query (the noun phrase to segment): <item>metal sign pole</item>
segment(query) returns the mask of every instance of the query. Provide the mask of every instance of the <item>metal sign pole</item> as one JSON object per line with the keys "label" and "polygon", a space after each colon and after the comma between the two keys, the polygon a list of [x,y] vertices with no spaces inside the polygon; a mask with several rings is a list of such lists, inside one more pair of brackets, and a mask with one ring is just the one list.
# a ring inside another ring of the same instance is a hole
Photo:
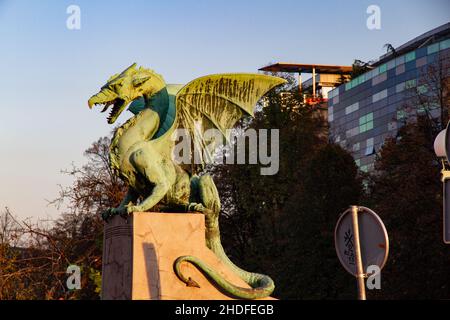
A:
{"label": "metal sign pole", "polygon": [[366,300],[365,284],[364,277],[365,277],[363,269],[361,250],[360,243],[359,230],[358,217],[358,213],[359,209],[358,206],[351,206],[352,216],[352,220],[354,240],[354,244],[357,272],[358,294],[358,300]]}
{"label": "metal sign pole", "polygon": [[450,121],[448,121],[446,128],[439,133],[435,139],[434,144],[434,150],[437,157],[441,159],[442,168],[441,173],[441,180],[443,184],[443,240],[445,244],[450,244],[450,172],[449,168],[450,162]]}
{"label": "metal sign pole", "polygon": [[443,240],[445,244],[450,244],[450,203],[450,171],[446,170],[446,166],[443,160],[442,166],[443,165],[441,180],[443,185]]}

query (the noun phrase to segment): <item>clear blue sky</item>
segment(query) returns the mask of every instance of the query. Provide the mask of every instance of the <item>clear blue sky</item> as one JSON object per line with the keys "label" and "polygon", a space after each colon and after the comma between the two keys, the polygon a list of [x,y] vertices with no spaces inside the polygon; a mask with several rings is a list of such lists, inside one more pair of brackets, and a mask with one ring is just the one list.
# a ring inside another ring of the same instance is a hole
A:
{"label": "clear blue sky", "polygon": [[[183,83],[205,74],[227,72],[256,72],[258,68],[270,62],[283,61],[350,65],[355,58],[367,61],[376,58],[384,52],[383,46],[386,42],[397,46],[437,26],[450,21],[450,2],[446,0],[421,1],[417,0],[291,1],[240,0],[208,1],[191,0],[179,1],[159,1],[39,0],[0,0],[0,190],[0,207],[8,206],[20,217],[56,217],[56,210],[46,206],[46,200],[57,197],[57,183],[68,185],[71,181],[60,174],[60,170],[69,167],[72,161],[79,165],[84,163],[83,152],[96,138],[109,134],[111,128],[106,124],[105,115],[88,109],[86,101],[110,76],[134,62],[156,70],[170,83]],[[368,30],[366,26],[366,9],[371,3],[381,7],[381,30]],[[66,28],[67,8],[71,3],[81,7],[81,30],[71,31]],[[131,114],[125,113],[118,119],[123,122]]]}

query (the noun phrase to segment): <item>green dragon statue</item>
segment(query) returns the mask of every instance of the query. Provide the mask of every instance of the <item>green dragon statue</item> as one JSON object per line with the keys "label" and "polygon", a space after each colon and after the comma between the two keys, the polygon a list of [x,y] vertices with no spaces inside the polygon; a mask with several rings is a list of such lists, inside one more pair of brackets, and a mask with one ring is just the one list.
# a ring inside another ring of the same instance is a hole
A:
{"label": "green dragon statue", "polygon": [[[174,133],[181,127],[193,136],[202,137],[202,133],[211,128],[217,128],[225,137],[238,120],[246,114],[253,115],[253,109],[259,99],[271,89],[286,82],[280,78],[258,74],[226,74],[210,75],[196,79],[185,85],[174,85],[166,84],[161,76],[152,71],[133,64],[121,73],[111,77],[98,93],[91,97],[88,102],[90,109],[95,105],[103,105],[103,112],[111,108],[107,123],[113,124],[126,107],[135,115],[115,131],[110,147],[110,161],[113,172],[122,178],[129,187],[126,195],[118,207],[109,209],[102,214],[105,220],[114,215],[126,216],[135,212],[144,212],[157,207],[170,211],[199,212],[205,213],[206,233],[206,244],[214,253],[252,288],[244,288],[234,285],[226,280],[217,272],[196,257],[190,256],[179,257],[174,263],[174,270],[179,279],[189,286],[199,286],[194,280],[183,275],[180,269],[181,262],[190,262],[206,274],[225,292],[234,297],[246,299],[254,299],[268,296],[273,292],[275,285],[271,278],[265,275],[244,271],[232,263],[225,253],[221,244],[218,218],[221,206],[217,189],[211,177],[207,174],[197,175],[199,170],[193,163],[187,166],[175,162],[172,155],[175,145]],[[200,138],[199,147],[205,149],[206,142]]]}

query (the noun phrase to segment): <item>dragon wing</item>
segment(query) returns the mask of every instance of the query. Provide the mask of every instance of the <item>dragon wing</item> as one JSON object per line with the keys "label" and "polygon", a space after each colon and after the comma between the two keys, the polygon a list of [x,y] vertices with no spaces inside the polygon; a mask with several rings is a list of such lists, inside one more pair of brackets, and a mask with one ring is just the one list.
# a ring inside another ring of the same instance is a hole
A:
{"label": "dragon wing", "polygon": [[245,114],[253,115],[253,110],[258,100],[270,90],[275,87],[286,82],[286,80],[276,77],[258,74],[216,74],[195,79],[180,89],[175,96],[176,112],[176,127],[185,129],[189,133],[193,143],[192,142],[191,156],[195,151],[200,158],[200,164],[205,165],[205,156],[211,149],[211,144],[218,143],[218,141],[211,142],[211,140],[206,139],[204,134],[207,129],[213,128],[218,129],[226,140],[229,140],[230,129],[232,129],[238,120],[242,118]]}

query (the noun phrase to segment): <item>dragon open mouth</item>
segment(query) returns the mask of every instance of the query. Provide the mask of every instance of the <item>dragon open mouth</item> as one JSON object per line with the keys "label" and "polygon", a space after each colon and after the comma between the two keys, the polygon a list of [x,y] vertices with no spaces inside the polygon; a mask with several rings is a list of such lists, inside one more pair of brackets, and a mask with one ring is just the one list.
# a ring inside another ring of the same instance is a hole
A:
{"label": "dragon open mouth", "polygon": [[126,105],[126,101],[120,98],[114,98],[116,99],[110,101],[104,102],[94,102],[92,105],[104,107],[101,111],[102,113],[105,112],[112,106],[110,110],[109,116],[107,118],[108,123],[110,124],[114,123],[125,107]]}
{"label": "dragon open mouth", "polygon": [[108,123],[113,123],[116,118],[122,113],[122,108],[126,101],[119,98],[115,99],[115,100],[105,103],[101,112],[104,112],[109,109],[109,108],[112,104],[111,112],[110,110],[108,118]]}

